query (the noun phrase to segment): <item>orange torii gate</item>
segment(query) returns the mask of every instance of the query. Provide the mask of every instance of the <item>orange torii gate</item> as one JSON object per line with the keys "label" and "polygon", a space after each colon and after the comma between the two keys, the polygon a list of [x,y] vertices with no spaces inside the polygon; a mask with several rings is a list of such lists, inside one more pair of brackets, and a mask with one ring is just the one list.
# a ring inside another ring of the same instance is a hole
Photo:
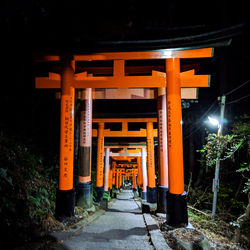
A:
{"label": "orange torii gate", "polygon": [[[73,166],[74,124],[74,109],[75,89],[98,88],[167,88],[166,94],[167,98],[167,121],[168,141],[169,189],[167,199],[167,222],[170,224],[178,224],[187,223],[186,195],[184,191],[183,158],[182,150],[181,117],[181,87],[191,88],[204,87],[208,87],[209,83],[209,76],[205,75],[195,75],[195,71],[180,72],[180,59],[187,58],[196,58],[211,57],[213,52],[213,48],[203,48],[199,49],[164,49],[151,51],[129,52],[96,53],[87,55],[69,55],[65,56],[57,55],[38,55],[34,56],[34,61],[39,62],[61,62],[62,66],[59,74],[53,73],[49,73],[49,77],[36,77],[36,88],[57,88],[61,89],[61,127],[59,188],[57,192],[56,213],[58,217],[72,216],[74,212]],[[125,62],[128,60],[148,60],[150,59],[157,59],[166,60],[166,72],[153,71],[151,75],[126,75]],[[79,61],[113,61],[113,76],[98,76],[90,75],[86,72],[75,74],[75,63]]]}

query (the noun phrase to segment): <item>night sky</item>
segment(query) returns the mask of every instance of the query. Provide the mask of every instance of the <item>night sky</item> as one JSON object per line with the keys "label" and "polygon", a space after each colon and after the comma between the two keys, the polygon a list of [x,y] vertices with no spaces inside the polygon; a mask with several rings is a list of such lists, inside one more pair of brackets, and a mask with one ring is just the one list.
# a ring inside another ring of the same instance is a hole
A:
{"label": "night sky", "polygon": [[[59,131],[60,101],[55,99],[55,90],[36,90],[34,80],[38,70],[32,61],[33,53],[41,52],[50,53],[89,53],[99,51],[108,51],[112,48],[100,44],[100,42],[111,41],[143,41],[159,39],[168,39],[196,35],[223,29],[236,25],[242,24],[235,34],[232,34],[232,41],[229,46],[217,48],[212,59],[202,61],[201,68],[203,72],[211,74],[211,88],[199,89],[199,98],[198,103],[190,103],[190,107],[183,110],[183,129],[184,137],[191,135],[198,138],[204,131],[202,116],[216,99],[219,96],[230,91],[250,79],[250,32],[248,8],[238,0],[237,4],[233,1],[155,1],[151,2],[139,1],[41,1],[36,0],[32,1],[5,1],[1,7],[1,53],[2,57],[1,76],[1,113],[0,126],[7,131],[13,131],[27,140],[35,142],[39,151],[53,154],[58,153]],[[133,102],[124,100],[119,102],[105,101],[95,101],[93,105],[95,117],[109,109],[108,113],[119,112],[156,113],[156,102],[139,100]],[[238,90],[227,96],[227,105],[225,114],[229,125],[235,116],[249,112],[250,98],[243,98],[250,94],[250,88],[247,84]],[[211,112],[218,112],[218,104],[212,107]]]}

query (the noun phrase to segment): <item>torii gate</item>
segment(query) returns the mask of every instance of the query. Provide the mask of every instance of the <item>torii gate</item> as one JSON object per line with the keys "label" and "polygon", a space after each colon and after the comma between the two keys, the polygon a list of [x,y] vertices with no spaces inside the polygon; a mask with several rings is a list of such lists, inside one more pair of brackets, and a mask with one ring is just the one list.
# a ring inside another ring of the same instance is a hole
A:
{"label": "torii gate", "polygon": [[[61,100],[61,117],[60,150],[59,188],[57,192],[56,213],[59,217],[72,216],[74,212],[73,168],[74,122],[74,109],[75,89],[98,88],[166,88],[167,112],[168,148],[169,182],[169,188],[167,198],[167,223],[172,224],[180,224],[187,223],[186,195],[184,191],[183,156],[182,150],[181,115],[181,87],[191,88],[204,87],[208,87],[209,83],[209,75],[196,75],[194,70],[180,73],[180,59],[187,58],[198,58],[211,57],[213,53],[213,48],[203,48],[199,49],[164,49],[151,51],[127,52],[98,53],[87,55],[69,55],[65,56],[57,55],[49,55],[35,56],[33,61],[48,62],[61,62],[62,66],[60,74],[50,73],[48,77],[36,77],[36,88],[60,88],[62,93]],[[142,75],[126,75],[125,61],[130,60],[148,60],[150,59],[159,59],[166,60],[166,72],[152,71],[152,74],[148,76]],[[81,61],[108,61],[113,61],[113,76],[96,76],[88,75],[86,72],[75,74],[75,63]],[[162,141],[167,141],[165,136]]]}

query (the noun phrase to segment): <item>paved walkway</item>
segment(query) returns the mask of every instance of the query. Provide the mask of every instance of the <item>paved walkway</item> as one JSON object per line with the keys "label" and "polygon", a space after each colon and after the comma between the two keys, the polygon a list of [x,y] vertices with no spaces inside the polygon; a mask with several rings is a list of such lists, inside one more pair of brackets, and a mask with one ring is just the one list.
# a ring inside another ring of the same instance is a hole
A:
{"label": "paved walkway", "polygon": [[101,216],[94,222],[83,228],[83,231],[72,237],[68,240],[64,241],[64,246],[69,249],[75,250],[86,249],[134,249],[141,249],[145,250],[150,249],[154,249],[151,244],[150,246],[148,234],[144,221],[143,216],[135,201],[133,199],[133,194],[131,190],[123,190],[105,214]]}

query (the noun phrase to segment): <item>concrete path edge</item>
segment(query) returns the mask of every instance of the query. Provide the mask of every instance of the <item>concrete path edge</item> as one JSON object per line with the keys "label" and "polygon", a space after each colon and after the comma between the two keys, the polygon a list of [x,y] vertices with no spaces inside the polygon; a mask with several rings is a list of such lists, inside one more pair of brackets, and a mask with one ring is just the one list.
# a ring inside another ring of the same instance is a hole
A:
{"label": "concrete path edge", "polygon": [[63,241],[68,240],[73,236],[81,232],[82,228],[93,222],[98,219],[98,218],[104,214],[105,214],[105,210],[100,210],[102,209],[98,210],[93,214],[91,215],[87,218],[82,220],[75,224],[74,229],[70,229],[65,231],[55,231],[50,233],[51,236],[56,238],[57,242],[59,242]]}
{"label": "concrete path edge", "polygon": [[151,216],[150,214],[143,214],[144,220],[148,231],[151,239],[151,241],[153,245],[156,250],[170,250],[173,249],[169,247],[164,238],[156,222]]}

